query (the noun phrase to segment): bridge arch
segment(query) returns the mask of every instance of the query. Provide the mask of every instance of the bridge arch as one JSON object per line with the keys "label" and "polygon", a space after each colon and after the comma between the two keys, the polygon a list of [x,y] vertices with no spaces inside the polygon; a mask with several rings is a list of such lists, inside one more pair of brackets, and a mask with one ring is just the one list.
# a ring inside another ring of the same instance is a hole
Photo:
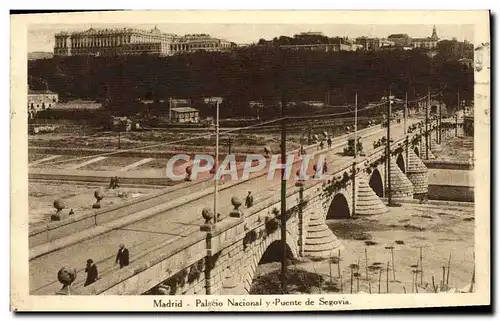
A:
{"label": "bridge arch", "polygon": [[[281,243],[281,234],[279,228],[276,232],[266,238],[265,241],[256,246],[250,251],[245,251],[244,255],[250,256],[247,262],[249,262],[246,266],[242,265],[243,270],[241,274],[241,281],[245,293],[240,294],[247,294],[250,292],[255,275],[259,264],[272,262],[276,261],[280,261],[283,253],[283,249]],[[286,245],[286,254],[289,259],[293,259],[298,257],[297,247],[293,238],[290,233],[287,232]]]}
{"label": "bridge arch", "polygon": [[378,168],[374,169],[370,177],[369,184],[369,185],[378,197],[383,197],[384,195],[384,189],[382,176],[379,170]]}
{"label": "bridge arch", "polygon": [[348,199],[342,192],[338,192],[333,198],[331,202],[327,212],[326,219],[347,219],[351,217],[351,213],[349,204]]}
{"label": "bridge arch", "polygon": [[401,153],[397,155],[396,162],[397,165],[403,173],[406,173],[406,169],[404,157],[403,157],[402,153]]}

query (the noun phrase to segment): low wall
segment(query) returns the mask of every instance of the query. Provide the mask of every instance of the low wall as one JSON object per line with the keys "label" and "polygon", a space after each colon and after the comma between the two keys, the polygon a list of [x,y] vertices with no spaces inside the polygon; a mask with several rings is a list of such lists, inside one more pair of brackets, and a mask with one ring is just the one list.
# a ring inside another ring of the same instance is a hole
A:
{"label": "low wall", "polygon": [[468,186],[439,185],[428,185],[428,198],[432,200],[454,201],[463,202],[474,202],[474,187]]}
{"label": "low wall", "polygon": [[[157,244],[152,251],[140,259],[144,263],[139,266],[130,266],[119,270],[109,276],[87,287],[77,289],[77,295],[126,295],[143,293],[206,257],[217,254],[237,242],[242,241],[248,230],[262,228],[266,221],[258,219],[267,216],[273,216],[271,208],[279,208],[280,202],[280,196],[274,196],[261,201],[245,211],[242,218],[234,218],[226,217],[217,223],[217,228],[210,235],[210,246],[207,248],[207,233],[199,231],[177,242],[163,245]],[[201,278],[179,291],[192,294],[206,290]],[[298,190],[288,190],[287,195],[287,209],[296,206],[298,202],[296,195]],[[219,291],[222,286],[221,270],[214,269],[213,274],[215,285]],[[280,233],[279,227],[276,233]],[[219,282],[215,282],[219,278]]]}
{"label": "low wall", "polygon": [[[36,173],[30,172],[32,173],[28,173],[28,179],[30,180],[37,179],[41,180],[62,181],[66,181],[87,183],[91,183],[108,184],[111,177],[118,176],[113,172],[101,172],[99,176],[74,175],[68,174],[58,174]],[[169,179],[164,178],[144,177],[120,177],[119,181],[120,185],[148,185],[167,186],[171,186],[176,185],[179,181],[173,181]]]}
{"label": "low wall", "polygon": [[441,169],[462,170],[473,170],[474,166],[470,163],[468,162],[454,161],[432,160],[423,160],[424,163],[428,169]]}
{"label": "low wall", "polygon": [[124,203],[97,210],[92,210],[79,214],[74,215],[65,220],[39,224],[31,226],[29,232],[29,247],[31,248],[62,237],[68,236],[76,232],[132,214],[158,205],[172,200],[172,195],[177,191],[185,195],[198,190],[201,190],[212,185],[212,181],[209,180],[201,182],[191,182],[164,189],[158,192]]}

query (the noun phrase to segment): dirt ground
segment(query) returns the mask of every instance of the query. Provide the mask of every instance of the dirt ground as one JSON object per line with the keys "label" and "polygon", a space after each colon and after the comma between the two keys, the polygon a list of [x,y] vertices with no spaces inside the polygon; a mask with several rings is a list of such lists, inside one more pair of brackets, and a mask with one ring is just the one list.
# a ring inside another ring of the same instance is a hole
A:
{"label": "dirt ground", "polygon": [[441,160],[468,161],[470,156],[474,151],[474,137],[450,137],[446,139],[443,136],[443,142],[434,154],[437,158]]}
{"label": "dirt ground", "polygon": [[[215,146],[215,137],[201,137],[190,141],[175,143],[179,141],[202,135],[202,133],[190,132],[174,132],[152,131],[146,131],[144,132],[133,132],[121,133],[119,138],[118,133],[112,132],[99,132],[94,134],[86,135],[73,132],[69,133],[49,133],[29,136],[29,146],[49,147],[94,148],[101,148],[118,149],[118,140],[120,140],[120,149],[134,148],[165,143],[163,146],[155,146],[155,150],[196,152],[197,151],[212,151]],[[231,135],[231,151],[234,153],[253,153],[258,152],[262,153],[265,146],[269,146],[273,150],[278,150],[281,137],[279,133],[236,133]],[[287,134],[287,140],[289,143],[287,147],[291,149],[297,148],[301,142],[305,142],[307,138],[305,132],[301,131]],[[229,147],[229,140],[227,136],[222,134],[219,141],[221,151],[227,151]]]}
{"label": "dirt ground", "polygon": [[49,222],[51,215],[55,213],[53,205],[54,200],[58,198],[63,200],[66,206],[66,211],[73,209],[75,213],[79,213],[83,211],[90,211],[92,206],[96,200],[93,195],[95,190],[102,188],[105,193],[105,197],[101,202],[102,208],[114,204],[118,204],[142,195],[150,194],[156,189],[142,188],[120,188],[113,190],[109,190],[105,187],[96,185],[92,186],[88,186],[69,184],[62,184],[60,185],[34,182],[30,182],[28,186],[29,195],[28,199],[29,211],[29,225],[41,222]]}
{"label": "dirt ground", "polygon": [[[448,280],[449,288],[443,286],[443,290],[468,288],[473,275],[474,227],[474,207],[441,206],[422,204],[405,204],[401,207],[391,207],[389,213],[371,217],[362,217],[346,220],[331,220],[326,223],[341,240],[344,248],[340,253],[340,266],[337,253],[332,253],[332,259],[316,260],[308,260],[293,264],[290,268],[299,268],[321,275],[325,281],[320,290],[319,281],[313,287],[312,293],[333,293],[338,292],[351,293],[351,264],[357,265],[359,270],[353,265],[352,293],[363,292],[379,293],[379,276],[380,278],[380,293],[399,293],[432,292],[432,277],[437,288],[443,279],[443,266],[447,267],[444,278]],[[259,265],[258,275],[276,272],[279,268],[278,262]],[[414,286],[415,267],[418,263],[417,278],[418,289]],[[423,275],[420,260],[420,247],[422,251]],[[393,247],[394,263],[392,261],[391,249],[386,247]],[[451,253],[451,261],[448,277],[448,262]],[[357,279],[354,274],[359,272],[359,289]],[[386,272],[389,261],[389,273]]]}

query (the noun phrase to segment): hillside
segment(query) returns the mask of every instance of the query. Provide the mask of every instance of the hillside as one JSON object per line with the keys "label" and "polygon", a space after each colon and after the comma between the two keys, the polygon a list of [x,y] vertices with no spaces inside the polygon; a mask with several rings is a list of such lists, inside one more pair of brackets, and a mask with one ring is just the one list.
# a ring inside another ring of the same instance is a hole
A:
{"label": "hillside", "polygon": [[51,52],[31,52],[29,53],[28,54],[28,60],[49,59],[52,59],[53,57],[53,53]]}

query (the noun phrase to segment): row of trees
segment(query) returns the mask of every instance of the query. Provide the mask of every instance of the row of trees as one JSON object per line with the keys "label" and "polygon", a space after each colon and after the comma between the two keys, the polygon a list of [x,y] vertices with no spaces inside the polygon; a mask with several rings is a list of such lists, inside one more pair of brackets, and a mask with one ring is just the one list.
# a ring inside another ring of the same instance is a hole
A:
{"label": "row of trees", "polygon": [[[121,109],[138,99],[160,101],[169,97],[188,98],[198,101],[204,96],[220,96],[226,98],[221,110],[222,116],[255,116],[257,111],[249,107],[248,101],[263,101],[266,106],[260,113],[270,117],[279,113],[278,103],[284,94],[288,101],[318,100],[324,101],[327,94],[331,105],[352,104],[356,92],[360,105],[379,100],[387,94],[390,87],[394,96],[403,97],[407,91],[410,100],[426,93],[429,87],[434,89],[446,87],[442,99],[448,104],[456,104],[456,94],[458,90],[463,99],[473,99],[473,70],[440,54],[431,59],[422,51],[338,52],[285,51],[276,47],[252,46],[228,52],[200,52],[169,57],[139,56],[95,57],[78,56],[30,61],[28,70],[31,89],[44,89],[45,85],[36,81],[43,78],[48,84],[50,89],[58,93],[61,99],[87,99],[101,101],[110,109]],[[213,111],[207,110],[208,115]]]}
{"label": "row of trees", "polygon": [[292,37],[282,36],[273,38],[272,40],[268,41],[264,39],[259,39],[258,44],[261,45],[298,45],[321,44],[339,44],[344,43],[345,39],[340,37],[328,37],[321,34],[299,34]]}

